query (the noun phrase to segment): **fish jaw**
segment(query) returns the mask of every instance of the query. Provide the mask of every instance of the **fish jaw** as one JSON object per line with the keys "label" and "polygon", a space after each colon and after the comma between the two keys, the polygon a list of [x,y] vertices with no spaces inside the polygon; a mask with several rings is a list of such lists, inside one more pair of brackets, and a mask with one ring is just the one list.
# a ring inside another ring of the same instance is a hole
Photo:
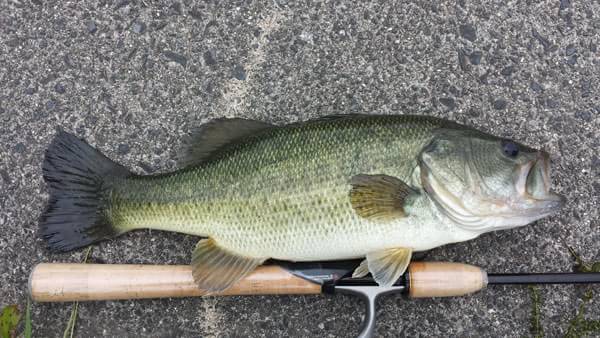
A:
{"label": "fish jaw", "polygon": [[566,202],[564,197],[550,190],[551,185],[550,170],[550,158],[547,152],[540,150],[533,156],[531,160],[517,167],[515,171],[515,191],[518,193],[511,199],[507,203],[514,215],[515,220],[523,225],[530,223],[555,213],[563,207]]}
{"label": "fish jaw", "polygon": [[[543,151],[539,151],[536,157],[530,161],[516,166],[515,171],[514,190],[515,194],[508,199],[497,199],[466,195],[458,196],[444,187],[444,182],[436,177],[426,166],[421,166],[421,182],[425,190],[439,210],[459,226],[469,230],[481,233],[512,228],[526,225],[555,213],[564,205],[565,201],[564,197],[550,191],[549,155]],[[465,202],[469,200],[477,200],[478,208],[469,207]]]}
{"label": "fish jaw", "polygon": [[550,161],[549,154],[544,151],[540,151],[537,158],[531,163],[529,171],[523,174],[526,178],[524,186],[522,190],[524,196],[538,203],[540,209],[557,210],[561,208],[565,204],[566,200],[563,196],[550,191],[551,184],[550,169]]}

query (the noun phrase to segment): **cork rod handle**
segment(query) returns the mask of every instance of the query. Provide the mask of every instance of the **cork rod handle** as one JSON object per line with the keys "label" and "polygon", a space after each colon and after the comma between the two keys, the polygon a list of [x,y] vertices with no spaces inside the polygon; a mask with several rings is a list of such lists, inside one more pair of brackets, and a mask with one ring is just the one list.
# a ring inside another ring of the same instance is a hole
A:
{"label": "cork rod handle", "polygon": [[[138,265],[41,263],[34,268],[29,278],[29,289],[32,300],[40,302],[56,302],[131,299],[175,297],[204,296],[206,292],[198,288],[193,279],[190,266],[164,265]],[[287,294],[321,294],[321,286],[293,275],[280,267],[274,266],[261,266],[249,275],[225,291],[210,295],[264,295]]]}
{"label": "cork rod handle", "polygon": [[479,267],[467,264],[446,262],[415,262],[409,265],[408,271],[409,295],[412,298],[460,296],[476,292],[486,287],[488,282],[487,273]]}

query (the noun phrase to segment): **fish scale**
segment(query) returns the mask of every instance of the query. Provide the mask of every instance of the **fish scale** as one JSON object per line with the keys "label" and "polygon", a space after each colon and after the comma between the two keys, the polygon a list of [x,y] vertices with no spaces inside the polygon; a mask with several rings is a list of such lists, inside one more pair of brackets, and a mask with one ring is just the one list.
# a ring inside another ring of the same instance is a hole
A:
{"label": "fish scale", "polygon": [[294,260],[338,259],[361,256],[374,247],[386,246],[386,236],[394,233],[401,224],[378,224],[359,217],[353,210],[348,197],[351,177],[360,173],[385,174],[407,180],[416,163],[416,155],[431,137],[431,130],[440,127],[444,121],[431,118],[411,116],[361,116],[356,118],[330,119],[276,128],[252,137],[241,144],[236,144],[223,150],[209,161],[183,171],[151,177],[146,176],[122,179],[114,188],[111,209],[114,224],[122,230],[148,228],[180,232],[214,238],[221,246],[241,255]]}

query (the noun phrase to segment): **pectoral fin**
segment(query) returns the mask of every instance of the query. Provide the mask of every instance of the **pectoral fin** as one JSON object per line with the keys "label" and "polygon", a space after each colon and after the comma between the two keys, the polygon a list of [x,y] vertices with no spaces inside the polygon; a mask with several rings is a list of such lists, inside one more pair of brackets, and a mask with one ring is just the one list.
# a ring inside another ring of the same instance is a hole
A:
{"label": "pectoral fin", "polygon": [[366,258],[354,272],[352,277],[363,277],[367,274],[367,270],[370,272],[374,279],[379,285],[388,287],[394,284],[406,270],[410,262],[412,254],[412,249],[408,248],[393,248],[379,251],[367,254]]}
{"label": "pectoral fin", "polygon": [[361,174],[353,177],[350,182],[352,186],[350,193],[351,204],[353,208],[359,216],[372,220],[389,221],[406,216],[404,205],[407,197],[411,194],[416,192],[400,179],[386,175],[369,175]]}
{"label": "pectoral fin", "polygon": [[265,259],[259,259],[241,256],[231,253],[220,247],[216,243],[213,239],[203,239],[198,242],[192,256],[192,273],[194,280],[201,289],[212,292],[218,292],[226,289],[244,277],[255,269],[259,265],[263,263]]}

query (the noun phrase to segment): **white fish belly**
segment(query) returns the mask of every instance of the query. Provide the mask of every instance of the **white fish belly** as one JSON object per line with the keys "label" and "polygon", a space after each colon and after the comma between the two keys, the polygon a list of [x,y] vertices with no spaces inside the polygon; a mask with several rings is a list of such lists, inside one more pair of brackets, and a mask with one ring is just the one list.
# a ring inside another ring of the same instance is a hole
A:
{"label": "white fish belly", "polygon": [[[219,244],[241,255],[252,257],[272,258],[293,261],[310,261],[350,259],[363,257],[368,253],[391,248],[407,247],[417,251],[422,251],[446,244],[468,240],[477,237],[477,233],[469,232],[457,227],[448,219],[429,207],[428,201],[417,201],[416,204],[423,206],[413,210],[410,216],[386,223],[372,221],[359,217],[350,209],[334,222],[327,223],[321,218],[317,217],[310,222],[286,222],[282,219],[282,225],[263,226],[259,231],[249,231],[242,234],[237,231],[223,231],[213,237]],[[228,228],[225,224],[220,229]]]}
{"label": "white fish belly", "polygon": [[[296,195],[273,195],[268,198],[268,202],[250,202],[237,209],[233,208],[230,203],[222,208],[222,216],[212,218],[219,221],[204,225],[204,230],[198,230],[200,234],[204,233],[213,238],[222,247],[242,256],[258,258],[274,258],[283,260],[300,261],[335,260],[362,257],[368,253],[386,249],[404,247],[419,251],[427,250],[441,245],[475,238],[478,234],[461,229],[438,210],[427,195],[423,194],[411,200],[411,205],[405,206],[406,216],[387,222],[363,218],[355,212],[348,197],[349,185],[336,185],[313,190],[309,193],[300,192]],[[219,215],[213,208],[212,215]]]}

